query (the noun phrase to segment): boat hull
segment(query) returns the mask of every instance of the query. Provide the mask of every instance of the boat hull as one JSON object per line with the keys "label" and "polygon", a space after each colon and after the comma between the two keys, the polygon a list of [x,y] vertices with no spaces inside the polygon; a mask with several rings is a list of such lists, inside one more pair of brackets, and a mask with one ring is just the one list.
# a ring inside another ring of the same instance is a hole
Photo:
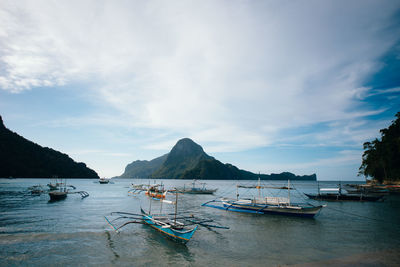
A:
{"label": "boat hull", "polygon": [[53,191],[51,192],[49,192],[50,200],[52,201],[56,201],[65,199],[67,196],[67,192],[63,192]]}
{"label": "boat hull", "polygon": [[373,195],[353,194],[304,194],[311,199],[317,200],[336,201],[377,201],[382,199],[384,195]]}
{"label": "boat hull", "polygon": [[151,197],[162,199],[166,198],[165,197],[165,194],[163,193],[156,192],[146,191],[146,193],[145,194]]}
{"label": "boat hull", "polygon": [[163,234],[169,238],[182,243],[186,243],[190,240],[197,229],[198,228],[197,224],[193,229],[187,230],[177,230],[173,229],[170,227],[163,227],[163,226],[156,223],[156,219],[155,221],[152,216],[148,214],[142,209],[141,210],[141,211],[143,215],[143,219],[144,223],[150,226]]}
{"label": "boat hull", "polygon": [[311,218],[315,216],[323,207],[323,206],[296,207],[289,207],[273,205],[248,204],[240,204],[233,202],[223,202],[223,205],[226,210],[239,212],[243,212],[263,214],[272,214],[292,216],[301,217],[306,217]]}
{"label": "boat hull", "polygon": [[214,189],[216,190],[179,190],[179,188],[176,192],[180,193],[189,194],[213,194],[218,190]]}

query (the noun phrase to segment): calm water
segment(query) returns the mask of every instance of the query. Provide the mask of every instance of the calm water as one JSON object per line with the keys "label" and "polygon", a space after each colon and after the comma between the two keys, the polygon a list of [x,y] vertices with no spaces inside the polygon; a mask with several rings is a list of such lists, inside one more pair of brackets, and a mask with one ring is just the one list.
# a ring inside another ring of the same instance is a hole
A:
{"label": "calm water", "polygon": [[[96,265],[106,266],[113,265],[124,266],[161,265],[205,266],[209,265],[238,266],[274,266],[288,264],[304,263],[346,256],[367,251],[376,251],[400,247],[400,196],[388,196],[384,202],[329,202],[327,207],[314,219],[295,218],[276,215],[258,215],[230,212],[200,206],[201,204],[218,196],[234,196],[236,181],[207,181],[207,187],[218,187],[217,196],[203,195],[180,195],[179,209],[192,211],[214,219],[232,229],[211,231],[200,227],[187,245],[177,244],[145,225],[132,224],[123,228],[119,234],[113,231],[103,217],[113,211],[123,211],[139,213],[141,205],[147,209],[149,205],[149,199],[143,194],[135,196],[127,193],[132,183],[148,183],[148,180],[131,179],[116,179],[113,184],[100,185],[97,181],[86,179],[68,180],[68,184],[76,186],[77,190],[85,190],[91,195],[83,200],[77,195],[70,195],[65,200],[51,203],[47,194],[32,197],[27,188],[37,184],[47,185],[49,179],[0,179],[0,266],[13,266],[17,265],[42,266],[65,265],[79,266]],[[316,182],[294,182],[296,188],[301,192],[316,192]],[[189,181],[163,180],[167,188],[182,185]],[[243,196],[257,193],[244,190],[239,192]],[[156,211],[158,203],[153,202],[152,210]],[[299,194],[292,194],[293,198],[301,198]],[[328,186],[336,183],[323,182]]]}

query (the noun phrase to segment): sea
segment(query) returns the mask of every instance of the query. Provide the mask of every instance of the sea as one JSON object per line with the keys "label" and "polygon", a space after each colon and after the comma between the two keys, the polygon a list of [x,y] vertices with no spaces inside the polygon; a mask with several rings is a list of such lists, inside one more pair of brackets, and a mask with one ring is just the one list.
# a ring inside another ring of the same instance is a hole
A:
{"label": "sea", "polygon": [[[104,218],[111,218],[111,212],[121,212],[140,213],[140,206],[155,213],[175,211],[173,206],[151,199],[143,194],[131,194],[132,184],[146,184],[161,183],[168,189],[190,184],[188,180],[111,179],[110,184],[99,184],[98,180],[88,179],[69,179],[66,183],[77,188],[72,191],[87,191],[90,197],[81,198],[79,194],[70,194],[65,200],[50,202],[48,194],[32,195],[28,188],[35,185],[47,186],[49,179],[0,179],[0,266],[264,266],[277,266],[292,265],[307,266],[313,263],[321,263],[340,258],[377,253],[400,248],[400,196],[393,195],[385,196],[385,201],[375,202],[319,202],[308,200],[303,193],[317,193],[317,185],[316,181],[294,181],[290,183],[297,189],[290,192],[292,202],[306,201],[316,204],[328,204],[314,219],[276,215],[264,215],[241,213],[222,210],[202,206],[202,203],[222,197],[236,197],[236,184],[254,185],[257,181],[215,180],[204,181],[207,188],[219,188],[215,195],[203,195],[183,194],[178,196],[178,213],[194,214],[212,219],[216,223],[230,228],[223,229],[199,227],[190,241],[186,244],[177,243],[144,224],[130,224],[122,228],[117,233]],[[240,197],[258,196],[257,189],[238,189]],[[264,195],[287,196],[288,191],[271,189],[261,193]],[[339,181],[319,181],[319,187],[337,187]],[[271,185],[285,185],[286,181],[262,181]],[[360,182],[341,182],[343,186],[347,183],[362,183]]]}

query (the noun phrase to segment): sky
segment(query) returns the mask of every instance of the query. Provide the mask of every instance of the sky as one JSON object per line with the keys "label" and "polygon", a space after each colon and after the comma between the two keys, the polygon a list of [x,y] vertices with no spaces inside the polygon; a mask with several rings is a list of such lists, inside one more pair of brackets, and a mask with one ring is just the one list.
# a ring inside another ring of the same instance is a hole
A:
{"label": "sky", "polygon": [[230,163],[242,169],[269,174],[289,171],[299,175],[317,173],[317,180],[365,180],[357,175],[362,159],[363,143],[380,137],[379,129],[388,127],[400,110],[400,1],[362,0],[252,1],[248,0],[156,1],[87,1],[13,1],[0,0],[0,113],[7,128],[38,144],[66,153],[76,161],[84,162],[101,176],[110,177],[121,175],[126,165],[135,160],[150,160],[169,152],[178,139],[188,137],[201,145],[206,153],[225,163]]}

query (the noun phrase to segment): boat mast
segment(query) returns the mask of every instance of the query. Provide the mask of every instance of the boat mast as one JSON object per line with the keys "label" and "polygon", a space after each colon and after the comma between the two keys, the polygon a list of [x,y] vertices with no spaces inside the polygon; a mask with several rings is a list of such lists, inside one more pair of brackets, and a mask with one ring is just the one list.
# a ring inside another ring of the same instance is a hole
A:
{"label": "boat mast", "polygon": [[150,190],[148,196],[150,197],[149,202],[149,216],[151,213],[151,208],[152,200],[152,196],[150,194]]}
{"label": "boat mast", "polygon": [[177,208],[178,196],[178,192],[176,192],[176,195],[175,208],[174,223],[176,225],[177,212]]}
{"label": "boat mast", "polygon": [[288,197],[289,205],[291,205],[290,202],[291,202],[290,199],[290,180],[288,180]]}
{"label": "boat mast", "polygon": [[261,188],[260,183],[260,176],[258,179],[258,187],[257,185],[258,190],[258,194],[259,200],[261,198],[261,194],[260,189]]}

